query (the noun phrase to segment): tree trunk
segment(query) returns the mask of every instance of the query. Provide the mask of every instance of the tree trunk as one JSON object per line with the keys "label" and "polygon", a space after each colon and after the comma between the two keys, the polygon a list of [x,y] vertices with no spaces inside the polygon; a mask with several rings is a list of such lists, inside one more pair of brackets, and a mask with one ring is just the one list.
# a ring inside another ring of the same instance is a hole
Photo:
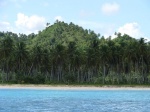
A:
{"label": "tree trunk", "polygon": [[53,79],[53,75],[54,77],[53,72],[54,74],[53,68],[53,64],[51,70],[50,81],[54,80]]}
{"label": "tree trunk", "polygon": [[103,68],[103,84],[105,84],[105,80],[106,72],[106,67],[104,63]]}
{"label": "tree trunk", "polygon": [[80,81],[80,70],[78,68],[77,73],[78,74],[77,78],[78,84]]}

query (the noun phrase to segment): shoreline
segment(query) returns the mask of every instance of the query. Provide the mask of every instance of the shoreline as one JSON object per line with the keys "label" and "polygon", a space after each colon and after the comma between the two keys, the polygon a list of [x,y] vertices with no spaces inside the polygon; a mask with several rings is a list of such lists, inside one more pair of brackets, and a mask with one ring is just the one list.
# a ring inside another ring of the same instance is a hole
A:
{"label": "shoreline", "polygon": [[107,86],[94,86],[90,85],[92,86],[84,85],[36,85],[32,84],[26,85],[22,84],[24,85],[20,84],[10,84],[12,85],[6,84],[0,84],[0,89],[28,89],[43,90],[150,90],[150,87],[148,86],[132,86],[134,87],[130,86],[115,86],[111,85]]}

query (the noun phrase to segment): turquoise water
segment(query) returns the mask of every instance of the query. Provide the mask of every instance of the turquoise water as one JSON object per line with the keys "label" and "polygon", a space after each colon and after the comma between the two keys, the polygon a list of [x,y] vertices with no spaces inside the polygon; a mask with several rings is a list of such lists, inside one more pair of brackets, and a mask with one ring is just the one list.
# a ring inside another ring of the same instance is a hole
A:
{"label": "turquoise water", "polygon": [[84,90],[80,91],[74,90],[42,90],[22,89],[0,89],[0,112],[150,112],[150,91],[142,90],[136,91],[138,90],[104,90],[90,91]]}

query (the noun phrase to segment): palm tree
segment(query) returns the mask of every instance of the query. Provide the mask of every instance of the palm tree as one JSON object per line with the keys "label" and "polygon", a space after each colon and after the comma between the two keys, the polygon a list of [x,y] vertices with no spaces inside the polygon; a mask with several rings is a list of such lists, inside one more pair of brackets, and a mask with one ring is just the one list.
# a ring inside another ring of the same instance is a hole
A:
{"label": "palm tree", "polygon": [[111,52],[109,47],[107,43],[104,43],[100,45],[100,58],[102,63],[103,69],[103,85],[105,83],[106,71],[106,66],[108,63],[111,56]]}
{"label": "palm tree", "polygon": [[52,48],[51,54],[53,66],[55,68],[55,72],[57,76],[57,81],[59,81],[57,82],[62,81],[63,77],[63,65],[65,64],[66,56],[65,57],[66,53],[66,47],[61,44],[57,44],[53,50]]}
{"label": "palm tree", "polygon": [[22,72],[20,71],[24,71],[22,70],[26,68],[26,64],[28,59],[28,51],[26,47],[26,44],[22,41],[21,41],[17,43],[15,47],[14,56],[15,60],[17,64],[17,68],[16,66],[17,71]]}
{"label": "palm tree", "polygon": [[49,51],[46,49],[43,50],[42,61],[42,73],[44,73],[48,75],[48,74],[50,71],[49,72],[50,64],[50,60]]}
{"label": "palm tree", "polygon": [[91,41],[91,42],[88,48],[87,53],[87,59],[88,57],[87,62],[88,76],[87,77],[88,81],[92,81],[93,77],[97,77],[98,75],[98,71],[100,63],[99,64],[100,60],[100,57],[99,59],[100,55],[99,44],[99,40],[98,39],[94,39],[92,40]]}
{"label": "palm tree", "polygon": [[68,61],[69,61],[68,65],[69,69],[69,75],[71,71],[71,69],[74,65],[74,55],[76,48],[76,43],[74,42],[69,42],[67,51],[68,57]]}
{"label": "palm tree", "polygon": [[144,38],[140,38],[138,42],[139,42],[139,47],[138,47],[140,59],[141,65],[142,63],[141,71],[143,79],[143,83],[144,81],[145,83],[146,77],[144,74],[144,60],[147,53],[147,47],[145,41],[145,39]]}
{"label": "palm tree", "polygon": [[1,40],[0,47],[1,58],[2,66],[2,72],[3,70],[6,74],[7,72],[6,81],[10,80],[9,79],[9,75],[8,77],[10,69],[9,64],[10,61],[12,57],[13,45],[13,40],[9,37],[5,37]]}
{"label": "palm tree", "polygon": [[32,51],[31,55],[32,59],[31,58],[32,62],[29,72],[30,73],[33,68],[34,72],[40,72],[41,71],[42,59],[43,55],[43,51],[41,47],[37,45],[35,45],[32,50]]}

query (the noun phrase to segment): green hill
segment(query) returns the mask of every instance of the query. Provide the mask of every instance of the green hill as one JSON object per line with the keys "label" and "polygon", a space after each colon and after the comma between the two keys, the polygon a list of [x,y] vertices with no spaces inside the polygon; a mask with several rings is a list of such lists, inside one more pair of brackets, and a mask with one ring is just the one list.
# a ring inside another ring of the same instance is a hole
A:
{"label": "green hill", "polygon": [[68,24],[63,22],[58,21],[52,25],[46,27],[43,31],[39,32],[39,33],[32,41],[33,44],[35,45],[35,44],[43,47],[47,46],[48,47],[53,46],[57,44],[58,44],[58,43],[66,46],[69,42],[73,42],[73,41],[77,43],[78,44],[85,43],[94,38],[98,38],[97,34],[96,34],[92,31],[90,31],[86,30],[79,26],[72,23]]}

